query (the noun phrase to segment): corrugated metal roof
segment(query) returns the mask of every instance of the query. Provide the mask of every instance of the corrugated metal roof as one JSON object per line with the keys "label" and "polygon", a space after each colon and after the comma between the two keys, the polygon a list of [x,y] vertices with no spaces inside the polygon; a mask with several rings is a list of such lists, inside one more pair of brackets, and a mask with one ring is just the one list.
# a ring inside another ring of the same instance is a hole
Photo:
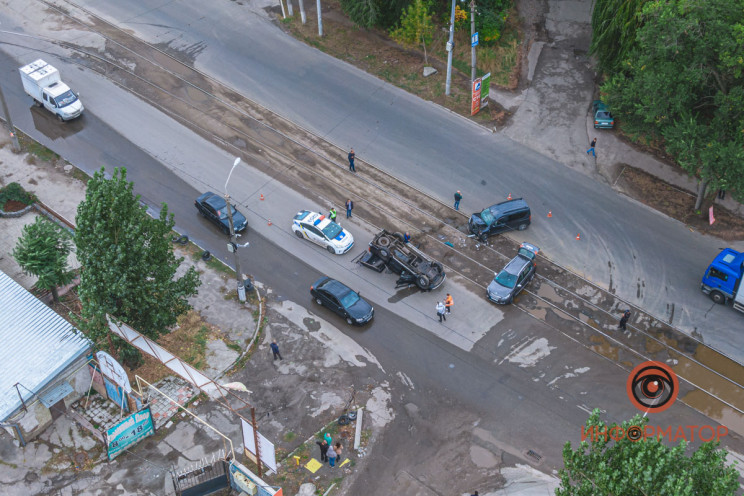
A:
{"label": "corrugated metal roof", "polygon": [[63,318],[0,270],[0,421],[6,420],[21,404],[15,384],[20,383],[19,389],[25,401],[31,399],[33,395],[53,380],[58,373],[86,352],[90,345],[88,340]]}

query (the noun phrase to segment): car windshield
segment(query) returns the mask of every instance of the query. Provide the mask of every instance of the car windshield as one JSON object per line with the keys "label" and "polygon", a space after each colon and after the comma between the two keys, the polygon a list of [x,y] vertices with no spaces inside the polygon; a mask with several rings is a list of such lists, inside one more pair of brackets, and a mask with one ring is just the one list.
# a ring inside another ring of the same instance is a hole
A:
{"label": "car windshield", "polygon": [[[228,217],[226,208],[224,206],[218,210],[219,218],[222,219],[227,219]],[[231,212],[234,217],[236,213],[237,212],[234,206],[231,205]]]}
{"label": "car windshield", "polygon": [[612,116],[610,112],[603,111],[599,111],[598,113],[597,111],[597,119],[612,119]]}
{"label": "car windshield", "polygon": [[77,97],[70,89],[68,91],[61,95],[55,98],[55,101],[58,107],[61,108],[66,106],[76,101]]}
{"label": "car windshield", "polygon": [[357,293],[353,291],[350,291],[346,294],[340,298],[340,303],[344,308],[348,308],[355,304],[360,298]]}
{"label": "car windshield", "polygon": [[334,222],[330,222],[322,231],[325,236],[329,239],[333,239],[341,233],[343,227]]}
{"label": "car windshield", "polygon": [[501,285],[508,288],[512,288],[515,286],[517,279],[517,275],[510,273],[503,269],[495,278],[494,280]]}
{"label": "car windshield", "polygon": [[486,208],[481,212],[480,216],[484,223],[488,226],[490,226],[494,221],[494,217],[490,209],[491,208]]}

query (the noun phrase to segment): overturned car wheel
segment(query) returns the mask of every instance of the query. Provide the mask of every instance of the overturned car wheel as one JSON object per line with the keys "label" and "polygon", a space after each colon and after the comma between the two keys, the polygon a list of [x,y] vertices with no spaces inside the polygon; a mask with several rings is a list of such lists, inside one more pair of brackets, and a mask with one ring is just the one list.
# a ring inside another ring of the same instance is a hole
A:
{"label": "overturned car wheel", "polygon": [[429,288],[429,286],[430,282],[428,277],[424,275],[421,275],[417,277],[416,282],[417,285],[420,289],[425,290]]}

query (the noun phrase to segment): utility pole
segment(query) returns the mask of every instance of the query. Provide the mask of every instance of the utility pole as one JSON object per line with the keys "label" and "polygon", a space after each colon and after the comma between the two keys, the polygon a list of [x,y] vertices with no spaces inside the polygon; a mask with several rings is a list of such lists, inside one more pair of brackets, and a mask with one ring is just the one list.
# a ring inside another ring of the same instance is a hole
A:
{"label": "utility pole", "polygon": [[452,0],[451,13],[451,17],[449,33],[449,41],[447,42],[446,49],[448,53],[446,79],[446,84],[445,95],[449,97],[451,90],[452,55],[454,47],[454,32],[455,14],[455,10],[456,0]]}
{"label": "utility pole", "polygon": [[321,10],[321,0],[316,0],[317,11],[318,23],[318,27],[319,37],[322,37],[323,35],[322,17]]}
{"label": "utility pole", "polygon": [[238,252],[238,246],[236,242],[232,213],[232,207],[230,201],[230,197],[227,191],[227,185],[234,169],[240,162],[241,158],[236,158],[233,166],[228,176],[225,186],[225,192],[224,196],[226,203],[227,214],[228,214],[230,241],[228,244],[228,251],[230,251],[234,254],[237,283],[237,290],[239,299],[241,303],[246,303],[246,296],[245,287],[241,270]]}
{"label": "utility pole", "polygon": [[291,17],[293,17],[293,11],[292,0],[287,0],[287,7],[288,15]]}
{"label": "utility pole", "polygon": [[304,6],[304,0],[299,0],[299,5],[301,17],[301,20],[303,25],[306,24],[306,14]]}
{"label": "utility pole", "polygon": [[471,0],[470,4],[471,12],[471,61],[472,65],[471,76],[471,84],[476,78],[476,49],[472,42],[472,38],[475,33],[475,0]]}
{"label": "utility pole", "polygon": [[6,102],[2,88],[0,86],[0,100],[4,114],[12,144],[12,148],[14,152],[18,153],[21,151],[16,132],[13,124],[11,118]]}

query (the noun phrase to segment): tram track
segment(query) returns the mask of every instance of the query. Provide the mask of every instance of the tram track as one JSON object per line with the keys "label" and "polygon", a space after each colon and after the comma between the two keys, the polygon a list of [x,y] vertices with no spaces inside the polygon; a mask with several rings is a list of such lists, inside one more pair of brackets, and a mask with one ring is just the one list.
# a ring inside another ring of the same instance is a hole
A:
{"label": "tram track", "polygon": [[[516,252],[517,244],[503,235],[484,244],[467,237],[463,230],[466,218],[435,198],[373,165],[356,160],[364,174],[338,174],[344,169],[345,151],[324,139],[255,103],[171,54],[144,42],[72,2],[38,0],[42,4],[106,39],[106,52],[102,54],[87,53],[88,57],[78,61],[152,104],[207,139],[229,148],[270,177],[319,201],[337,203],[350,196],[357,204],[355,211],[371,225],[415,232],[424,252],[445,264],[448,269],[485,290],[493,276]],[[630,332],[621,333],[613,330],[619,310],[629,306],[618,297],[540,256],[539,275],[515,302],[515,306],[586,348],[629,370],[642,361],[653,360],[668,363],[688,386],[680,400],[744,435],[744,367],[701,342],[636,309]],[[243,203],[266,185],[257,185],[254,191],[244,193]],[[85,19],[75,15],[75,11],[85,12]],[[404,219],[398,212],[409,214]]]}

